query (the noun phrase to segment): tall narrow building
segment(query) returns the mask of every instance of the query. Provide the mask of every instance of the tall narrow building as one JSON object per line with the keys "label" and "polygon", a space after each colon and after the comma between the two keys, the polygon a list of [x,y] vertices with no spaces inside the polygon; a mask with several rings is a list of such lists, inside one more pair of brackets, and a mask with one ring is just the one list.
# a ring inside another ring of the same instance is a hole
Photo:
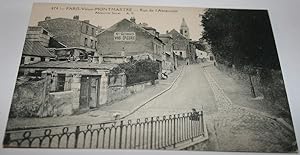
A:
{"label": "tall narrow building", "polygon": [[182,22],[180,28],[180,33],[188,39],[190,39],[189,30],[189,29],[186,23],[184,18],[183,17]]}

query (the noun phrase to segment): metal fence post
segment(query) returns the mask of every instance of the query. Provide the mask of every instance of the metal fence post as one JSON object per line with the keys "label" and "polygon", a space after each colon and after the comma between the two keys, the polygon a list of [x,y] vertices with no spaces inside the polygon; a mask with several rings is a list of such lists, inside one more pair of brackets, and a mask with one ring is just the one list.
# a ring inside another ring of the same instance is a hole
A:
{"label": "metal fence post", "polygon": [[152,149],[153,137],[153,117],[151,117],[150,128],[150,149]]}
{"label": "metal fence post", "polygon": [[75,146],[73,147],[77,148],[78,146],[78,140],[80,132],[80,126],[76,126],[75,135]]}
{"label": "metal fence post", "polygon": [[201,134],[204,135],[204,123],[203,114],[203,110],[201,110],[200,113],[200,117],[201,123],[200,124]]}
{"label": "metal fence post", "polygon": [[176,127],[175,126],[176,116],[174,113],[173,118],[173,140],[174,140],[173,144],[173,148],[177,147],[175,146],[176,142]]}
{"label": "metal fence post", "polygon": [[123,119],[120,123],[120,136],[119,145],[119,149],[121,149],[122,143],[122,138],[123,124]]}
{"label": "metal fence post", "polygon": [[193,125],[194,127],[193,122],[193,117],[194,117],[191,112],[190,119],[191,117],[190,122],[190,126],[191,130],[190,131],[191,140],[193,143]]}

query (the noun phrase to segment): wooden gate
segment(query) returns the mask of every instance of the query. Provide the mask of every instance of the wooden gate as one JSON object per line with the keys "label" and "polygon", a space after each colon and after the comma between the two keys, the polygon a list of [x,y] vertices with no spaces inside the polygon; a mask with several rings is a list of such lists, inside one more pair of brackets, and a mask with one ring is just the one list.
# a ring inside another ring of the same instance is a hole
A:
{"label": "wooden gate", "polygon": [[84,74],[81,78],[80,98],[80,108],[95,108],[98,106],[100,94],[99,90],[100,86],[100,76],[86,76]]}

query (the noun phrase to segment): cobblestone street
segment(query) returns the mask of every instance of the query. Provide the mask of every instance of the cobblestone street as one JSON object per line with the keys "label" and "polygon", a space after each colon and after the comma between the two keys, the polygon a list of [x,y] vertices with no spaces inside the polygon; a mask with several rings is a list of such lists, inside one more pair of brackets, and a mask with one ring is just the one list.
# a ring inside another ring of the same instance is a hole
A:
{"label": "cobblestone street", "polygon": [[205,149],[209,150],[230,151],[245,151],[268,152],[285,152],[290,151],[292,144],[295,140],[294,133],[282,124],[276,121],[267,114],[262,115],[262,114],[253,112],[252,109],[247,108],[234,104],[232,100],[227,97],[227,96],[211,74],[210,74],[208,70],[204,68],[204,72],[207,79],[214,93],[215,98],[217,104],[218,112],[214,114],[207,117],[208,129],[210,133],[210,138],[208,146],[199,148],[197,149],[201,150]]}

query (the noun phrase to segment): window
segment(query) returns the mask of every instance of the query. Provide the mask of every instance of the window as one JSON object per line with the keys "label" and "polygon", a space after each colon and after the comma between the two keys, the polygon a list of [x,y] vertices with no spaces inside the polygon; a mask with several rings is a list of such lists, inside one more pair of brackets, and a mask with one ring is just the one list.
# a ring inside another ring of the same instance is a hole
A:
{"label": "window", "polygon": [[180,52],[180,56],[182,56],[182,52]]}
{"label": "window", "polygon": [[85,33],[88,34],[88,25],[86,25],[85,28]]}
{"label": "window", "polygon": [[87,46],[88,42],[88,38],[85,38],[84,41],[84,46]]}
{"label": "window", "polygon": [[95,36],[94,35],[94,28],[91,28],[91,35]]}
{"label": "window", "polygon": [[34,58],[32,57],[31,56],[30,61],[34,61]]}
{"label": "window", "polygon": [[97,46],[97,41],[95,41],[95,45],[94,47],[96,50]]}
{"label": "window", "polygon": [[44,30],[43,29],[42,34],[48,35],[48,32]]}
{"label": "window", "polygon": [[65,74],[58,74],[57,79],[57,84],[56,91],[64,91],[65,81]]}
{"label": "window", "polygon": [[91,42],[90,47],[93,48],[94,48],[94,41],[92,39]]}
{"label": "window", "polygon": [[41,61],[45,61],[45,57],[41,57]]}

